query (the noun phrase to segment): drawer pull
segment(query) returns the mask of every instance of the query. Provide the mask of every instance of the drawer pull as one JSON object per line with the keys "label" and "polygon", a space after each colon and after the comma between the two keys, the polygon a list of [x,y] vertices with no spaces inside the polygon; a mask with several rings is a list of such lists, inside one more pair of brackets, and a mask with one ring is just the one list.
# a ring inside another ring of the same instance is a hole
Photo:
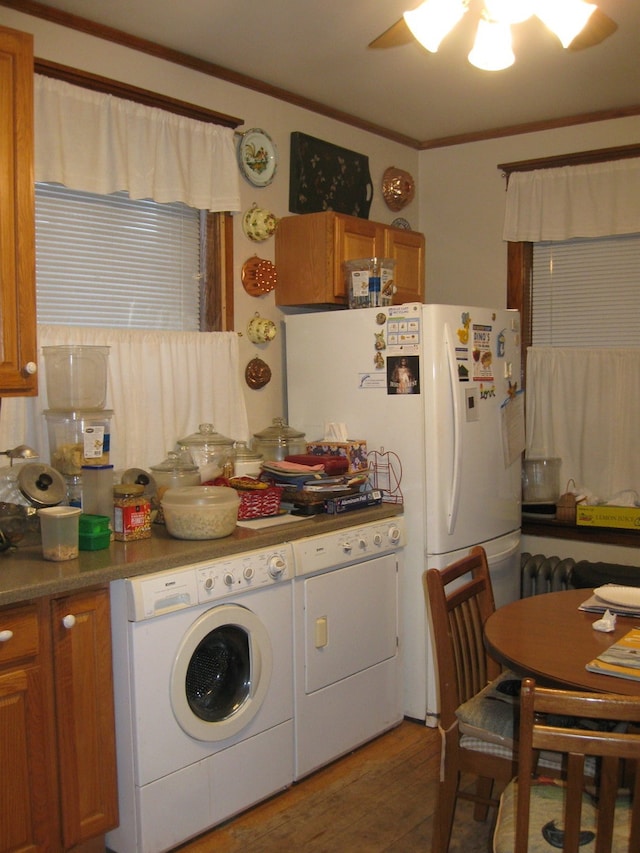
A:
{"label": "drawer pull", "polygon": [[0,630],[0,642],[5,642],[9,640],[13,637],[13,631],[9,630],[10,629]]}
{"label": "drawer pull", "polygon": [[62,623],[65,628],[69,629],[75,626],[76,622],[76,617],[71,614],[67,614],[62,618]]}

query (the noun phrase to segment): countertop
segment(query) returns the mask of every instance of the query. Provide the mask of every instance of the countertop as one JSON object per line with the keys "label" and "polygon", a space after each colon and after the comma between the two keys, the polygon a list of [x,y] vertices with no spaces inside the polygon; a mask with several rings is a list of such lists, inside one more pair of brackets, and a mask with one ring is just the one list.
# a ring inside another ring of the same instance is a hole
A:
{"label": "countertop", "polygon": [[403,513],[402,506],[391,503],[339,514],[323,514],[257,530],[238,526],[231,535],[220,539],[191,541],[175,539],[168,534],[164,525],[152,524],[152,538],[124,543],[113,541],[107,549],[96,551],[81,551],[78,559],[56,562],[43,560],[40,542],[20,545],[0,555],[0,606],[17,603],[45,596],[74,592],[87,587],[107,584],[115,579],[145,574],[197,562],[224,557],[246,551],[267,547],[300,538],[377,521]]}

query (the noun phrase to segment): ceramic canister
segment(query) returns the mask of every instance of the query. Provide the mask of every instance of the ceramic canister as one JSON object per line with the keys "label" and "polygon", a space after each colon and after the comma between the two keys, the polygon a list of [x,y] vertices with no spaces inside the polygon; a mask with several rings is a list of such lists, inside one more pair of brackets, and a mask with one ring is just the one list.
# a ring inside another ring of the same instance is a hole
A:
{"label": "ceramic canister", "polygon": [[272,321],[262,317],[257,313],[250,321],[247,328],[247,333],[250,340],[254,343],[265,343],[274,339],[277,332],[276,324]]}

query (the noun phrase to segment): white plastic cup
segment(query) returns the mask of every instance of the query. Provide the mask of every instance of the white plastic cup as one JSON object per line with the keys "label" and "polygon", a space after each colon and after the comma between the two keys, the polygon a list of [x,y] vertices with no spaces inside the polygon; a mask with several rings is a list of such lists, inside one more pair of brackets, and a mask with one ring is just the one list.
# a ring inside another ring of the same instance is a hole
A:
{"label": "white plastic cup", "polygon": [[77,558],[79,554],[79,517],[82,511],[80,508],[65,506],[56,506],[39,509],[38,514],[40,522],[43,558],[47,560],[58,561],[68,560]]}

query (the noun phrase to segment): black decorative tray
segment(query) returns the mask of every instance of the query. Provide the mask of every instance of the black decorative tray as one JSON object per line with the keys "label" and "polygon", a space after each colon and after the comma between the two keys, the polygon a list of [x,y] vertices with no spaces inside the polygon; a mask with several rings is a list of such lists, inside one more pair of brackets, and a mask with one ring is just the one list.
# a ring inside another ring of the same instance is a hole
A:
{"label": "black decorative tray", "polygon": [[367,219],[373,195],[373,186],[370,175],[368,157],[299,132],[291,132],[291,155],[289,201],[289,212],[301,214],[331,210]]}

